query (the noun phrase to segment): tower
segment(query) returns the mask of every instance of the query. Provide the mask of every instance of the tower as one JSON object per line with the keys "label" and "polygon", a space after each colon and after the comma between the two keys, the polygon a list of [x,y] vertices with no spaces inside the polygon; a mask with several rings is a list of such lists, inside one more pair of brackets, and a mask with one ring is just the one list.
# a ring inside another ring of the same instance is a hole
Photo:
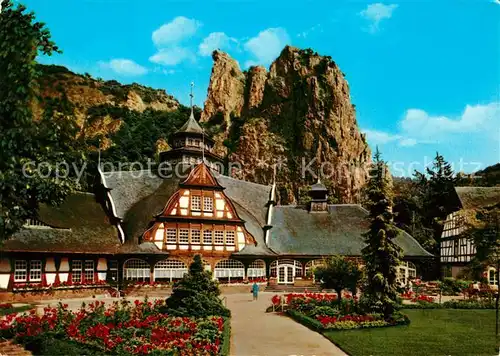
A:
{"label": "tower", "polygon": [[219,173],[223,173],[223,169],[222,158],[214,152],[214,142],[203,130],[194,117],[193,102],[194,97],[193,92],[194,83],[191,83],[190,103],[191,107],[190,115],[188,119],[181,128],[172,135],[170,142],[171,150],[160,153],[160,160],[163,164],[167,163],[167,167],[175,172],[184,172],[203,162],[209,167]]}

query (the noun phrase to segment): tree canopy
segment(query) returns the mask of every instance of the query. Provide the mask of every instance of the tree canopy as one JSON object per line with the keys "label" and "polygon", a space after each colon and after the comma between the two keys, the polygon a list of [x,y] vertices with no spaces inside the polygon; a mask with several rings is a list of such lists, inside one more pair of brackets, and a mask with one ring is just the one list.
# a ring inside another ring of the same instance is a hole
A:
{"label": "tree canopy", "polygon": [[50,33],[44,24],[36,21],[34,13],[28,13],[23,5],[15,6],[11,0],[3,1],[3,6],[0,17],[0,83],[0,157],[0,238],[5,239],[21,227],[27,217],[36,217],[36,212],[40,203],[56,204],[61,202],[68,193],[78,186],[76,172],[70,164],[74,163],[80,170],[84,158],[78,150],[74,137],[76,130],[75,121],[67,118],[64,113],[55,114],[50,108],[45,112],[43,118],[37,122],[33,121],[32,104],[36,90],[36,79],[38,75],[35,59],[40,54],[49,55],[60,51],[51,39]]}
{"label": "tree canopy", "polygon": [[357,290],[357,285],[361,277],[361,272],[356,263],[341,256],[333,256],[330,258],[325,260],[325,265],[317,267],[314,272],[316,280],[320,282],[323,289],[332,289],[337,292],[339,303],[341,302],[342,292],[344,290],[348,290],[355,295]]}

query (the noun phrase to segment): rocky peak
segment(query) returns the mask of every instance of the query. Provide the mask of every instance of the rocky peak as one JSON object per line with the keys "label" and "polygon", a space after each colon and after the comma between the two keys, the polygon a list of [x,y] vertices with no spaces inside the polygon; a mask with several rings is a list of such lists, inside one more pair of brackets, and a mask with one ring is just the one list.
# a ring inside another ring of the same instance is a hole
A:
{"label": "rocky peak", "polygon": [[238,162],[243,166],[238,177],[264,184],[269,183],[274,163],[278,161],[284,163],[278,177],[280,196],[282,203],[297,202],[301,188],[315,181],[316,177],[304,171],[308,166],[312,172],[321,171],[333,202],[356,202],[367,177],[364,167],[370,160],[370,151],[364,137],[359,131],[356,120],[354,107],[351,103],[348,84],[342,72],[330,57],[320,55],[309,49],[303,50],[287,45],[276,60],[271,65],[268,73],[264,67],[252,67],[246,72],[241,72],[237,62],[223,52],[215,51],[213,55],[214,63],[202,119],[215,136],[216,146],[219,152],[227,155],[229,161]]}

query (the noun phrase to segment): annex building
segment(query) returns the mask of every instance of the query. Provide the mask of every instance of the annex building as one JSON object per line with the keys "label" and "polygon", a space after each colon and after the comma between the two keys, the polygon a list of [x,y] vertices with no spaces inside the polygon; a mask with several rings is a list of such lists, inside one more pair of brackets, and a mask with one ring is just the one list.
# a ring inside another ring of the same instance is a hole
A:
{"label": "annex building", "polygon": [[[63,204],[57,207],[42,205],[37,216],[27,221],[25,226],[1,247],[0,272],[0,288],[14,290],[35,286],[79,286],[83,287],[124,280],[151,281],[174,281],[185,274],[194,255],[201,254],[206,269],[222,282],[231,282],[247,280],[267,280],[271,283],[290,284],[311,279],[312,270],[325,256],[338,255],[360,258],[364,242],[363,234],[368,230],[367,211],[358,204],[327,204],[327,189],[319,181],[310,188],[311,202],[308,206],[284,206],[276,204],[276,184],[268,186],[235,179],[221,174],[217,164],[222,159],[213,151],[213,140],[205,134],[192,115],[171,140],[172,149],[159,155],[162,161],[189,167],[187,176],[163,178],[149,171],[99,172],[101,184],[95,193],[75,193],[67,197]],[[395,242],[404,250],[405,262],[400,269],[400,279],[402,283],[417,275],[416,263],[433,257],[409,234],[402,231]]]}

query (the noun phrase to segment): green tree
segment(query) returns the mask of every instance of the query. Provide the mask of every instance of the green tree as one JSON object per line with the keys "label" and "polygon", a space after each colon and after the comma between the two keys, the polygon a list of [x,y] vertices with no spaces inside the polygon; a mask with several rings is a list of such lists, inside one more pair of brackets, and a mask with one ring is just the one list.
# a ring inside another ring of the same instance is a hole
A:
{"label": "green tree", "polygon": [[325,260],[325,265],[317,267],[314,272],[316,280],[320,282],[323,289],[331,289],[335,290],[338,296],[339,305],[341,303],[342,291],[346,289],[355,295],[357,291],[357,285],[361,277],[361,271],[356,263],[341,256],[333,256],[330,258]]}
{"label": "green tree", "polygon": [[457,205],[455,198],[454,188],[457,180],[450,163],[447,162],[442,155],[436,152],[432,168],[427,168],[425,174],[415,171],[415,177],[420,190],[420,194],[418,198],[421,203],[421,212],[424,228],[429,229],[433,232],[433,239],[427,245],[433,247],[432,252],[439,255],[439,243],[444,221],[446,217]]}
{"label": "green tree", "polygon": [[[23,5],[14,6],[11,0],[3,1],[3,6],[0,16],[0,157],[0,238],[5,239],[21,227],[26,218],[35,216],[39,203],[58,204],[77,185],[75,177],[67,175],[66,166],[56,171],[57,164],[74,158],[73,138],[74,128],[62,116],[48,117],[51,111],[47,111],[39,122],[34,122],[31,108],[36,91],[35,80],[38,74],[35,60],[38,54],[50,55],[59,50],[50,39],[50,33],[43,23],[36,22],[34,13],[28,13]],[[33,168],[43,162],[41,174],[34,174]]]}
{"label": "green tree", "polygon": [[365,264],[364,272],[367,279],[367,283],[363,291],[363,303],[373,310],[384,314],[385,319],[390,319],[394,311],[394,307],[397,301],[397,285],[396,281],[397,271],[402,254],[401,250],[394,241],[400,231],[394,226],[392,208],[392,180],[388,169],[377,148],[373,163],[370,172],[370,177],[367,187],[368,203],[369,207],[370,229],[365,235],[366,246],[362,249],[362,254]]}
{"label": "green tree", "polygon": [[204,317],[217,315],[218,316],[230,316],[230,311],[224,306],[219,298],[220,292],[217,282],[212,279],[210,273],[204,270],[203,264],[200,256],[196,255],[193,262],[189,268],[189,273],[174,285],[172,295],[167,299],[166,304],[165,312],[171,315],[184,316]]}

